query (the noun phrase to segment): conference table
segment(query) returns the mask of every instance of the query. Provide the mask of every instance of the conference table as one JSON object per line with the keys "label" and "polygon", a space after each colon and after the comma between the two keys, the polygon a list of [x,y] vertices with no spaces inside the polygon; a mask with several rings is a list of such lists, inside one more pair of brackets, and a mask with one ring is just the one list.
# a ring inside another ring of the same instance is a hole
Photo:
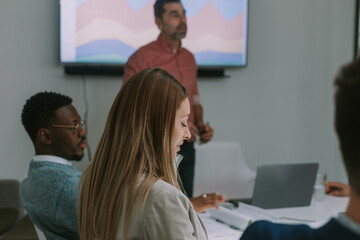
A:
{"label": "conference table", "polygon": [[[336,217],[340,213],[345,211],[349,200],[349,197],[337,197],[326,195],[323,201],[312,200],[310,206],[302,207],[284,208],[263,210],[277,218],[276,222],[291,224],[307,224],[314,228],[320,227],[332,217]],[[238,240],[240,237],[243,231],[223,223],[213,218],[209,212],[207,212],[200,214],[201,219],[202,219],[207,230],[208,234],[210,240]],[[231,211],[237,211],[236,209]]]}

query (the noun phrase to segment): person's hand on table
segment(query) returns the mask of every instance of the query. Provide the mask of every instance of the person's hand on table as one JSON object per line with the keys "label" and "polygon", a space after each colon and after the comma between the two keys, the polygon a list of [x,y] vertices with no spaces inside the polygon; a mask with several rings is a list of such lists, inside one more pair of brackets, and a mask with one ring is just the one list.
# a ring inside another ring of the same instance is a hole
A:
{"label": "person's hand on table", "polygon": [[349,185],[338,182],[327,182],[326,187],[326,193],[333,196],[350,196],[350,189]]}
{"label": "person's hand on table", "polygon": [[190,198],[190,200],[195,210],[195,211],[199,213],[205,211],[210,208],[215,208],[219,210],[219,208],[217,204],[221,204],[225,202],[226,197],[217,193],[210,193],[208,194],[204,194],[200,196],[196,197]]}

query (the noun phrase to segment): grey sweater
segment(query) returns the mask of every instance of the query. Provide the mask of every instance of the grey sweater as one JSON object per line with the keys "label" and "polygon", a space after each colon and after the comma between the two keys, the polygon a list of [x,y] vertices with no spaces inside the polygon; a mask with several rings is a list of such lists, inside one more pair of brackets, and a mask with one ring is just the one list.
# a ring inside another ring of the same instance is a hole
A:
{"label": "grey sweater", "polygon": [[76,208],[77,188],[81,174],[75,167],[52,162],[40,161],[35,161],[31,160],[27,178],[22,181],[20,187],[20,194],[22,202],[31,219],[38,228],[43,232],[47,239],[61,240],[64,239],[78,239],[77,212]]}

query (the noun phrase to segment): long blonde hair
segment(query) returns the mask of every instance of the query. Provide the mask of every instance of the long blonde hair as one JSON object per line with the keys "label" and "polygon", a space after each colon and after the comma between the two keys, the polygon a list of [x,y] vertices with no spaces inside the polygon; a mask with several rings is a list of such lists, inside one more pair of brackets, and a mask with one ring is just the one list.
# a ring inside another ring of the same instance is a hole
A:
{"label": "long blonde hair", "polygon": [[[80,195],[78,207],[78,216],[79,230],[81,239],[91,240],[95,238],[104,239],[115,239],[122,210],[122,205],[126,205],[123,237],[126,238],[128,225],[132,210],[136,207],[142,207],[154,182],[161,179],[175,187],[179,188],[174,167],[173,160],[175,155],[171,138],[175,121],[176,112],[182,102],[187,96],[185,88],[173,77],[164,70],[157,68],[149,68],[136,73],[121,89],[116,97],[109,113],[105,128],[93,159],[82,175],[80,183]],[[138,185],[138,180],[143,177],[145,179]]]}

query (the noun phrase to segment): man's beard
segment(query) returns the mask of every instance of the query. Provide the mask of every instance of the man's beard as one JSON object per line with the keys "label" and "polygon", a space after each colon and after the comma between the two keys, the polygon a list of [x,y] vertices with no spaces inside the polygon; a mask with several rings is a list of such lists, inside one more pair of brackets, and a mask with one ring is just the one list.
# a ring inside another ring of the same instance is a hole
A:
{"label": "man's beard", "polygon": [[185,39],[186,33],[187,32],[183,33],[178,33],[176,32],[172,34],[173,38],[173,39],[178,40],[182,40],[184,37]]}
{"label": "man's beard", "polygon": [[[81,161],[84,156],[84,149],[82,149],[82,153],[80,154],[74,154],[73,159],[71,160],[76,161]],[[79,141],[78,147],[81,148],[81,145],[85,142],[86,138],[86,135],[83,135],[81,138],[80,143]]]}
{"label": "man's beard", "polygon": [[179,33],[178,30],[180,28],[185,27],[187,30],[187,25],[186,24],[182,24],[178,26],[176,30],[172,35],[172,37],[176,40],[183,40],[181,39],[185,38],[187,31]]}
{"label": "man's beard", "polygon": [[82,160],[83,156],[84,158],[84,153],[81,155],[74,155],[72,160],[74,161],[78,161],[77,162]]}

